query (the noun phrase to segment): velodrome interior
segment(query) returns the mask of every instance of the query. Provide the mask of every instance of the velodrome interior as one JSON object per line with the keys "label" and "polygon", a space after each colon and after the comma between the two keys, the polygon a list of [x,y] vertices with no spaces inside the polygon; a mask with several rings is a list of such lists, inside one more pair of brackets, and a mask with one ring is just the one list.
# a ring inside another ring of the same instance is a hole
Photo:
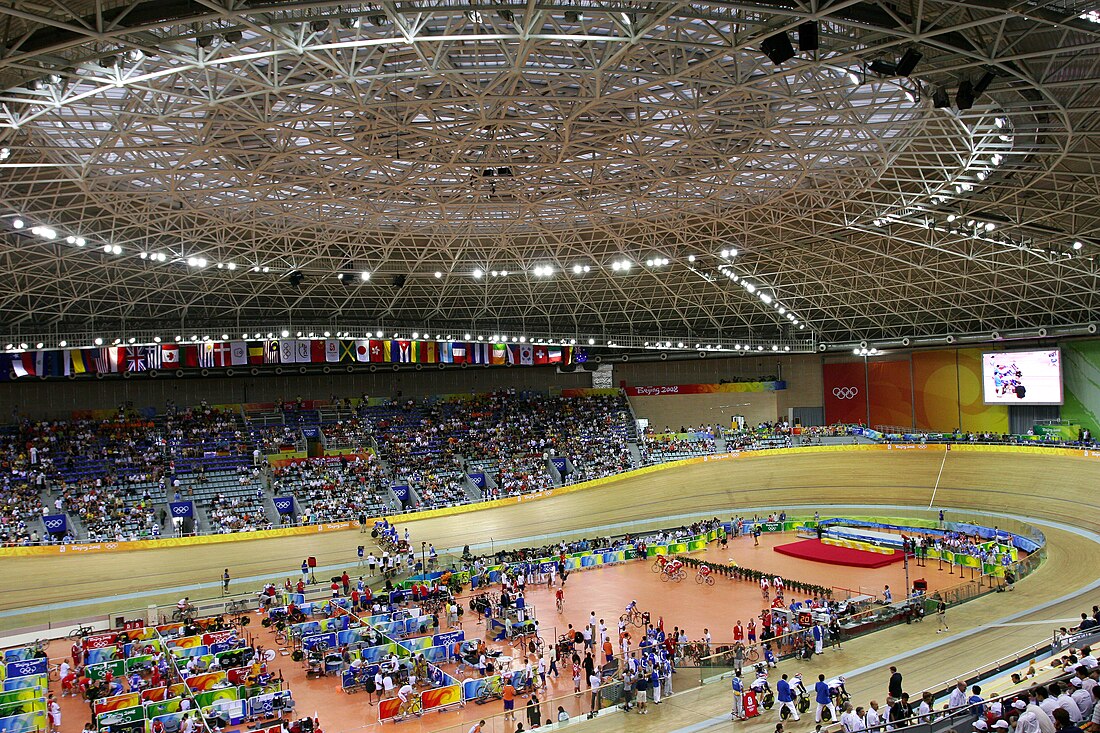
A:
{"label": "velodrome interior", "polygon": [[[431,538],[440,549],[488,539],[501,544],[572,529],[580,534],[597,524],[648,521],[655,527],[669,525],[669,518],[687,514],[721,515],[747,508],[785,508],[791,512],[834,506],[881,507],[892,515],[931,516],[927,508],[943,463],[934,506],[946,508],[951,519],[980,519],[1009,529],[1018,520],[1031,519],[1047,535],[1049,554],[1045,563],[1011,593],[987,595],[952,611],[952,634],[945,639],[932,634],[933,624],[902,626],[852,641],[813,667],[829,674],[865,670],[848,678],[854,694],[863,698],[880,694],[885,682],[884,666],[894,659],[914,686],[932,685],[1049,636],[1053,626],[1066,624],[1096,599],[1097,533],[1100,529],[1100,503],[1091,487],[1100,476],[1100,462],[1090,459],[955,450],[887,451],[875,446],[863,450],[833,449],[774,456],[753,456],[665,469],[643,476],[624,476],[609,485],[512,505],[408,523],[415,537]],[[305,537],[233,542],[228,544],[75,557],[5,559],[6,573],[18,579],[4,597],[3,609],[104,597],[114,593],[176,587],[217,578],[229,555],[237,576],[292,576],[304,554],[316,554],[321,564],[346,562],[360,535],[353,531]],[[714,685],[670,699],[655,716],[643,721],[621,717],[590,722],[591,730],[697,730],[728,727],[721,712],[728,703],[726,685]],[[106,603],[81,608],[91,614],[118,604]],[[167,591],[151,600],[172,601],[178,594]],[[748,729],[770,727],[771,723],[758,723]]]}

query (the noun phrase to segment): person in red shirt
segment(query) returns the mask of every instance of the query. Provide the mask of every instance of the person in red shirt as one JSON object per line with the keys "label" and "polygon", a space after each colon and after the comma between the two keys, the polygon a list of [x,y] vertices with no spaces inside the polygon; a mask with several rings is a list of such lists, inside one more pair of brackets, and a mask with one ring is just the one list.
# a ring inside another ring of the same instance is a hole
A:
{"label": "person in red shirt", "polygon": [[331,598],[338,598],[340,594],[340,584],[334,580],[331,584]]}
{"label": "person in red shirt", "polygon": [[71,655],[74,667],[78,667],[82,665],[83,661],[83,655],[84,651],[81,641],[76,641],[71,648]]}
{"label": "person in red shirt", "polygon": [[358,590],[354,589],[351,593],[351,605],[353,609],[358,609],[360,601],[360,595]]}
{"label": "person in red shirt", "polygon": [[305,590],[305,584],[304,580],[299,580],[296,587],[296,592],[299,594],[303,594]]}
{"label": "person in red shirt", "polygon": [[341,579],[342,589],[345,596],[349,594],[350,588],[350,578],[346,570],[342,574]]}
{"label": "person in red shirt", "polygon": [[756,624],[754,619],[750,619],[747,630],[747,636],[749,644],[754,644],[757,639],[757,629]]}

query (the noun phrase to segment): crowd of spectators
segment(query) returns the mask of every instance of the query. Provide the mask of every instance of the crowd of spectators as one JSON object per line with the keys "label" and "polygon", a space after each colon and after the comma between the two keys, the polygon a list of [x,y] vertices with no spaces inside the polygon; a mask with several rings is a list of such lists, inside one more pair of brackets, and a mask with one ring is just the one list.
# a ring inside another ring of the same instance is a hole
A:
{"label": "crowd of spectators", "polygon": [[[373,453],[360,457],[336,457],[301,460],[272,470],[271,489],[275,495],[293,494],[297,501],[299,521],[305,525],[353,518],[364,512],[374,515],[385,505],[388,481],[384,468]],[[292,515],[284,515],[283,522],[293,522]]]}
{"label": "crowd of spectators", "polygon": [[243,494],[230,497],[218,492],[210,501],[207,512],[211,525],[211,531],[218,534],[253,531],[272,528],[266,513],[263,501],[263,493],[261,489],[255,494]]}

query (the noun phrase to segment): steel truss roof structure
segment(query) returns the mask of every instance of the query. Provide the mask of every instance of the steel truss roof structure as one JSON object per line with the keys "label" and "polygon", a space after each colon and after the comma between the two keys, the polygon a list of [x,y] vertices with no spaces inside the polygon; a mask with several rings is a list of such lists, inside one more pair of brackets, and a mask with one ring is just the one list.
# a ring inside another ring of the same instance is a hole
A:
{"label": "steel truss roof structure", "polygon": [[[245,324],[329,324],[362,327],[584,334],[707,342],[778,338],[824,343],[1086,325],[1097,311],[1100,19],[1085,3],[986,0],[873,3],[856,0],[729,2],[540,1],[347,3],[324,0],[3,0],[0,69],[0,334],[200,328],[237,331]],[[776,66],[760,51],[763,40],[816,22],[820,45]],[[922,55],[909,77],[876,73],[909,51]],[[973,107],[957,110],[959,85],[974,91]]]}

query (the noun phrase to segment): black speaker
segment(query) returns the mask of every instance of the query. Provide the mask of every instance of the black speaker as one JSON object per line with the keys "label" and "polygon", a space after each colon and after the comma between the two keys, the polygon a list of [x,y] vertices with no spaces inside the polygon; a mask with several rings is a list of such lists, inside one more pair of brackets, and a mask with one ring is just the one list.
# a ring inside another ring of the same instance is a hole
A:
{"label": "black speaker", "polygon": [[979,96],[985,92],[996,76],[994,73],[986,71],[973,88],[975,97]]}
{"label": "black speaker", "polygon": [[795,53],[789,37],[787,33],[783,32],[769,37],[764,40],[762,44],[761,49],[775,65],[780,65],[794,57]]}
{"label": "black speaker", "polygon": [[897,66],[892,62],[880,59],[876,59],[869,64],[869,69],[873,72],[883,76],[893,76],[897,74]]}
{"label": "black speaker", "polygon": [[950,98],[946,89],[942,87],[937,87],[934,91],[932,96],[934,108],[939,109],[948,108],[950,105]]}
{"label": "black speaker", "polygon": [[955,99],[957,108],[961,111],[971,109],[975,100],[974,86],[968,78],[960,83]]}
{"label": "black speaker", "polygon": [[818,23],[815,21],[807,21],[800,24],[797,29],[797,39],[799,50],[805,52],[819,49],[818,30]]}
{"label": "black speaker", "polygon": [[915,49],[908,48],[896,65],[896,73],[900,76],[906,77],[910,76],[915,69],[917,65],[923,57],[923,54]]}
{"label": "black speaker", "polygon": [[403,274],[399,274],[392,277],[392,283],[393,287],[398,288],[403,288],[406,284],[407,280],[407,276]]}

